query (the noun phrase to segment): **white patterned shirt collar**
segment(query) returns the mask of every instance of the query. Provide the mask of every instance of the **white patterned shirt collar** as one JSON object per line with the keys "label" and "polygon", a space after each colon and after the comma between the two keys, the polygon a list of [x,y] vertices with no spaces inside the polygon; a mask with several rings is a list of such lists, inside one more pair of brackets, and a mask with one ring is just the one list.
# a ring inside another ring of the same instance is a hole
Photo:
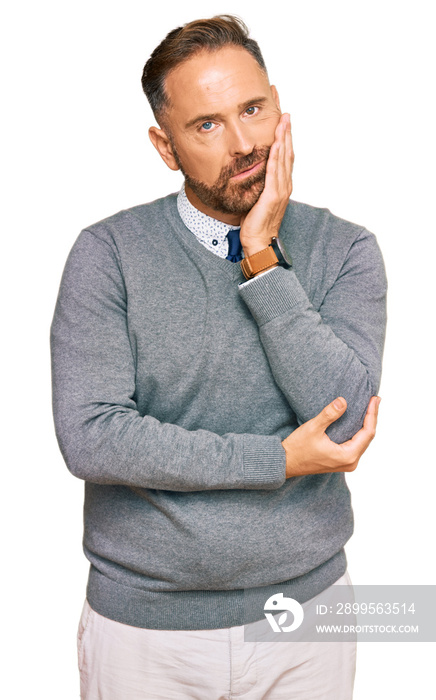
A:
{"label": "white patterned shirt collar", "polygon": [[188,199],[183,185],[177,197],[177,205],[179,214],[184,224],[208,250],[216,254],[222,258],[226,258],[228,254],[228,244],[227,235],[229,231],[240,227],[224,223],[211,217],[195,208]]}

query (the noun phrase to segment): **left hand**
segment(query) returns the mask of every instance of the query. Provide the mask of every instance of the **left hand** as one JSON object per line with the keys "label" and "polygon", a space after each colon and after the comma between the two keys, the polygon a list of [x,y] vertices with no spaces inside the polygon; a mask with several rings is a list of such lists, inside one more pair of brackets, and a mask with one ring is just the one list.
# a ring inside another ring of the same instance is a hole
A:
{"label": "left hand", "polygon": [[340,397],[327,406],[315,417],[303,424],[288,436],[282,443],[286,453],[286,478],[311,474],[317,474],[354,471],[361,457],[375,436],[380,398],[372,397],[369,403],[362,428],[349,440],[341,444],[337,444],[330,439],[324,431],[346,411],[347,404],[344,398]]}
{"label": "left hand", "polygon": [[275,131],[275,139],[271,147],[266,169],[265,187],[258,201],[249,212],[241,220],[240,240],[246,257],[266,248],[271,243],[271,238],[278,235],[280,227],[292,190],[292,172],[294,157],[291,134],[290,115],[285,112],[281,117]]}

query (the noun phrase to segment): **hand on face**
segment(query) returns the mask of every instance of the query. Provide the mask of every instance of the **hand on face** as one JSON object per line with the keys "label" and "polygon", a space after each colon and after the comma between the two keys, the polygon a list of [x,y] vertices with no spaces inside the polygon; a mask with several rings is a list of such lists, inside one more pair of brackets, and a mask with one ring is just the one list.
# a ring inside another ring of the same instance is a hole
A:
{"label": "hand on face", "polygon": [[273,236],[277,236],[292,190],[292,171],[294,158],[291,133],[290,114],[284,113],[281,117],[275,132],[275,139],[272,145],[267,163],[265,185],[263,192],[254,206],[241,220],[241,226],[240,239],[246,256],[252,255],[268,246]]}

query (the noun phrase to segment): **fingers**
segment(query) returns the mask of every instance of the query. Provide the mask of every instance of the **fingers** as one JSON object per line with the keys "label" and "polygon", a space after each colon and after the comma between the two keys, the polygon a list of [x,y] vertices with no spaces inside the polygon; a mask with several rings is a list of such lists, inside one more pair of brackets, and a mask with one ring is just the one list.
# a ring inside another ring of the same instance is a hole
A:
{"label": "fingers", "polygon": [[290,128],[290,119],[289,114],[283,114],[280,119],[275,131],[275,139],[271,148],[267,164],[265,186],[263,196],[264,201],[269,202],[270,210],[273,215],[271,220],[273,228],[278,231],[280,227],[282,219],[292,191],[292,142]]}
{"label": "fingers", "polygon": [[365,420],[371,416],[373,416],[375,420],[375,425],[377,422],[379,406],[381,402],[381,398],[378,396],[372,396],[370,400],[365,418]]}
{"label": "fingers", "polygon": [[284,113],[281,117],[275,131],[275,138],[271,148],[268,162],[269,168],[267,168],[278,184],[284,177],[289,183],[291,176],[294,156],[292,142],[290,120],[290,114]]}
{"label": "fingers", "polygon": [[294,158],[293,144],[292,139],[291,128],[290,115],[288,115],[288,119],[286,128],[285,133],[285,165],[288,178],[290,179],[292,178],[292,174]]}
{"label": "fingers", "polygon": [[327,427],[344,414],[347,407],[347,402],[343,397],[339,397],[328,405],[314,418],[303,424],[287,437],[282,443],[286,453],[286,477],[313,474],[340,472],[351,472],[356,468],[360,458],[374,438],[380,401],[379,397],[372,397],[369,403],[363,426],[350,440],[341,444],[334,443],[325,433]]}
{"label": "fingers", "polygon": [[294,155],[293,152],[291,131],[290,114],[285,113],[282,118],[283,119],[282,128],[283,129],[281,147],[279,152],[280,172],[280,176],[282,179],[282,185],[285,189],[286,195],[288,199],[292,192],[292,177],[293,159]]}
{"label": "fingers", "polygon": [[347,451],[355,455],[356,463],[361,456],[366,450],[373,439],[375,437],[379,406],[381,401],[380,397],[372,397],[369,403],[367,411],[364,420],[363,427],[347,442],[342,444],[342,447]]}
{"label": "fingers", "polygon": [[378,416],[379,405],[381,401],[380,397],[372,397],[368,406],[367,412],[364,419],[363,428],[356,434],[355,439],[359,434],[362,434],[371,441],[375,435]]}
{"label": "fingers", "polygon": [[277,236],[292,192],[292,142],[290,130],[290,119],[289,114],[283,114],[276,127],[274,141],[271,147],[266,166],[265,186],[257,202],[243,220],[241,230],[241,242],[243,246],[245,255],[249,256],[260,250],[269,244],[273,236]]}
{"label": "fingers", "polygon": [[282,132],[283,128],[283,116],[282,116],[276,127],[274,135],[274,141],[271,146],[267,164],[266,173],[267,177],[266,186],[268,183],[268,179],[276,187],[279,161],[279,156],[283,134]]}
{"label": "fingers", "polygon": [[327,428],[330,425],[340,417],[345,411],[347,407],[347,402],[343,397],[339,397],[328,405],[316,416],[312,420],[316,428],[324,432]]}
{"label": "fingers", "polygon": [[282,115],[283,133],[283,145],[282,152],[283,164],[288,174],[291,174],[294,156],[292,140],[291,129],[290,115],[286,113]]}

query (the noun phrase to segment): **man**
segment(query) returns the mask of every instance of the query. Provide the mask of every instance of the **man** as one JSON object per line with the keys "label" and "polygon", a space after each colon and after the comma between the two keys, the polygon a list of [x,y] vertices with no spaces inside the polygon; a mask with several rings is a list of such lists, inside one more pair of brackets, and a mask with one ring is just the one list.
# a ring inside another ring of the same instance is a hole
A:
{"label": "man", "polygon": [[67,261],[52,328],[54,409],[59,444],[71,473],[86,481],[84,551],[91,564],[85,607],[78,634],[82,697],[127,700],[141,698],[351,698],[354,670],[354,645],[243,643],[243,626],[259,620],[272,585],[306,606],[331,585],[348,582],[344,546],[352,532],[352,513],[344,473],[354,469],[375,432],[385,319],[385,277],[381,258],[373,235],[324,211],[288,200],[292,190],[292,145],[289,115],[281,113],[277,89],[270,85],[260,50],[239,20],[224,16],[188,24],[171,32],[151,56],[144,69],[143,86],[159,125],[148,132],[154,145],[169,168],[182,170],[186,180],[180,193],[120,213],[83,230]]}

